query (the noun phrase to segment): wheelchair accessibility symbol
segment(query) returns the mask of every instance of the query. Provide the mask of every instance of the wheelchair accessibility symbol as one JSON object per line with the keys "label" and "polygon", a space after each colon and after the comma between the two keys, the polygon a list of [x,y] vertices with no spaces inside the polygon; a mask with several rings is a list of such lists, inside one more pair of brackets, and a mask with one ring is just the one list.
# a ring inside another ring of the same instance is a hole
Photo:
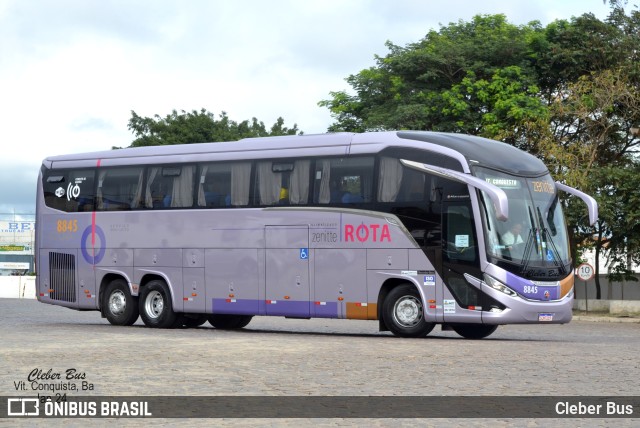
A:
{"label": "wheelchair accessibility symbol", "polygon": [[308,248],[300,248],[300,259],[303,260],[307,260],[309,257]]}

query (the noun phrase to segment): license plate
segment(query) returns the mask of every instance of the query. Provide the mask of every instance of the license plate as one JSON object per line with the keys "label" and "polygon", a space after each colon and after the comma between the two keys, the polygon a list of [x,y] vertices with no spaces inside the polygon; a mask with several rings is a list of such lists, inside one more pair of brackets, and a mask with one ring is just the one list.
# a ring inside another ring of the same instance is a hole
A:
{"label": "license plate", "polygon": [[538,316],[538,321],[541,322],[546,322],[553,321],[553,318],[554,314],[552,313],[539,313]]}

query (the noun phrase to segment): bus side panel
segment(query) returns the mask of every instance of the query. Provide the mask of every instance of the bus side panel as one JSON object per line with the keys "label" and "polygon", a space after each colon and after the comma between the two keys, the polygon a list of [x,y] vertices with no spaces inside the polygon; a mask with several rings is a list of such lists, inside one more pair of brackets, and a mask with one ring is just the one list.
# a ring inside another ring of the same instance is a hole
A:
{"label": "bus side panel", "polygon": [[[106,275],[113,274],[123,278],[126,281],[130,283],[133,278],[134,270],[133,266],[134,262],[134,255],[132,249],[122,248],[105,248],[103,257],[98,257],[99,261],[95,267],[95,283],[100,285],[101,287],[105,287],[108,285],[108,281],[102,281]],[[96,290],[97,294],[99,294],[100,290]]]}
{"label": "bus side panel", "polygon": [[206,302],[205,279],[205,272],[204,268],[183,268],[183,296],[182,294],[183,308],[184,312],[191,313],[205,313],[207,305]]}
{"label": "bus side panel", "polygon": [[369,293],[369,303],[364,313],[368,319],[377,319],[377,297],[383,282],[390,277],[383,275],[372,276],[371,271],[380,272],[389,272],[396,275],[401,275],[403,271],[407,271],[409,264],[409,249],[404,249],[381,248],[379,249],[367,249],[367,275],[368,287],[375,290],[375,294]]}
{"label": "bus side panel", "polygon": [[173,309],[177,312],[182,312],[184,307],[183,292],[183,277],[182,266],[183,260],[182,249],[172,249],[154,248],[152,249],[135,249],[133,252],[133,263],[135,267],[136,275],[136,283],[141,284],[145,275],[150,274],[158,275],[164,278],[171,291]]}
{"label": "bus side panel", "polygon": [[260,297],[260,284],[259,273],[258,250],[254,248],[247,248],[243,249],[205,249],[205,268],[206,298],[209,303],[207,311],[211,310],[212,313],[225,314],[249,315],[264,314],[264,306]]}
{"label": "bus side panel", "polygon": [[309,318],[311,312],[310,305],[309,254],[309,227],[305,225],[267,226],[265,228],[265,275],[266,315]]}
{"label": "bus side panel", "polygon": [[[79,296],[78,307],[81,309],[99,309],[99,302],[98,291],[96,288],[96,271],[94,266],[88,263],[80,256],[77,263],[77,268],[79,284]],[[78,253],[82,253],[81,249]]]}
{"label": "bus side panel", "polygon": [[330,318],[356,318],[367,319],[362,313],[362,302],[367,302],[366,297],[367,292],[365,275],[366,269],[366,249],[315,249],[313,253],[315,270],[313,295],[312,316]]}
{"label": "bus side panel", "polygon": [[184,312],[191,313],[206,313],[207,306],[207,302],[205,284],[205,274],[204,265],[205,259],[204,255],[205,253],[204,249],[182,249],[183,259],[183,297]]}
{"label": "bus side panel", "polygon": [[[423,303],[424,307],[425,317],[428,322],[441,322],[443,318],[443,309],[441,304],[438,304],[438,294],[442,294],[443,282],[442,277],[438,274],[438,270],[426,256],[424,251],[420,249],[409,249],[409,270],[417,274],[416,280],[419,285],[424,297]],[[440,259],[439,249],[435,250],[432,249],[433,259]]]}

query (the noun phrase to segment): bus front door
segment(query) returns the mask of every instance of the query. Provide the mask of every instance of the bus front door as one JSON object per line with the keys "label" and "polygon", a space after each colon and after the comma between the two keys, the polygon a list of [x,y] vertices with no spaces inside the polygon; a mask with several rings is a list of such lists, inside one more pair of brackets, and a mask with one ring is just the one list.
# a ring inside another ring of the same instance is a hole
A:
{"label": "bus front door", "polygon": [[442,265],[441,270],[444,282],[440,285],[440,300],[442,304],[443,322],[452,323],[478,322],[481,317],[480,292],[464,278],[464,274],[468,273],[476,277],[481,277],[477,243],[471,205],[469,199],[464,200],[447,202],[443,204],[443,230]]}
{"label": "bus front door", "polygon": [[265,226],[265,245],[266,289],[265,294],[266,314],[299,318],[310,318],[309,247],[309,229],[307,225],[293,225],[291,226]]}

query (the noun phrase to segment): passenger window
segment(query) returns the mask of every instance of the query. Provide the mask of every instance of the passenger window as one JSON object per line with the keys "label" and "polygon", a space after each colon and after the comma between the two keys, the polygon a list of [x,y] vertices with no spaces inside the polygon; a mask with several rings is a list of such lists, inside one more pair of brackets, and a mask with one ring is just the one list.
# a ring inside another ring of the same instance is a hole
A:
{"label": "passenger window", "polygon": [[412,202],[425,201],[427,176],[422,172],[403,166],[397,158],[385,157],[381,157],[379,167],[378,196],[378,202]]}
{"label": "passenger window", "polygon": [[141,167],[129,167],[125,168],[98,168],[97,204],[97,209],[103,211],[118,211],[136,209],[142,206],[142,191],[143,175],[144,169]]}
{"label": "passenger window", "polygon": [[185,208],[193,206],[194,180],[194,176],[196,168],[194,165],[185,165],[181,166],[156,166],[148,168],[147,173],[144,207],[149,208],[160,209],[163,208]]}
{"label": "passenger window", "polygon": [[197,203],[198,207],[219,208],[237,206],[246,206],[249,202],[250,181],[251,173],[251,162],[226,163],[214,163],[202,165],[200,169],[198,189]]}
{"label": "passenger window", "polygon": [[352,204],[367,203],[372,201],[373,174],[373,157],[357,157],[351,158],[320,159],[316,163],[314,193],[314,202],[320,204]]}
{"label": "passenger window", "polygon": [[257,165],[256,184],[258,203],[260,205],[303,205],[308,204],[310,183],[310,166],[311,162],[308,160],[297,160],[295,161],[273,161],[259,162]]}

